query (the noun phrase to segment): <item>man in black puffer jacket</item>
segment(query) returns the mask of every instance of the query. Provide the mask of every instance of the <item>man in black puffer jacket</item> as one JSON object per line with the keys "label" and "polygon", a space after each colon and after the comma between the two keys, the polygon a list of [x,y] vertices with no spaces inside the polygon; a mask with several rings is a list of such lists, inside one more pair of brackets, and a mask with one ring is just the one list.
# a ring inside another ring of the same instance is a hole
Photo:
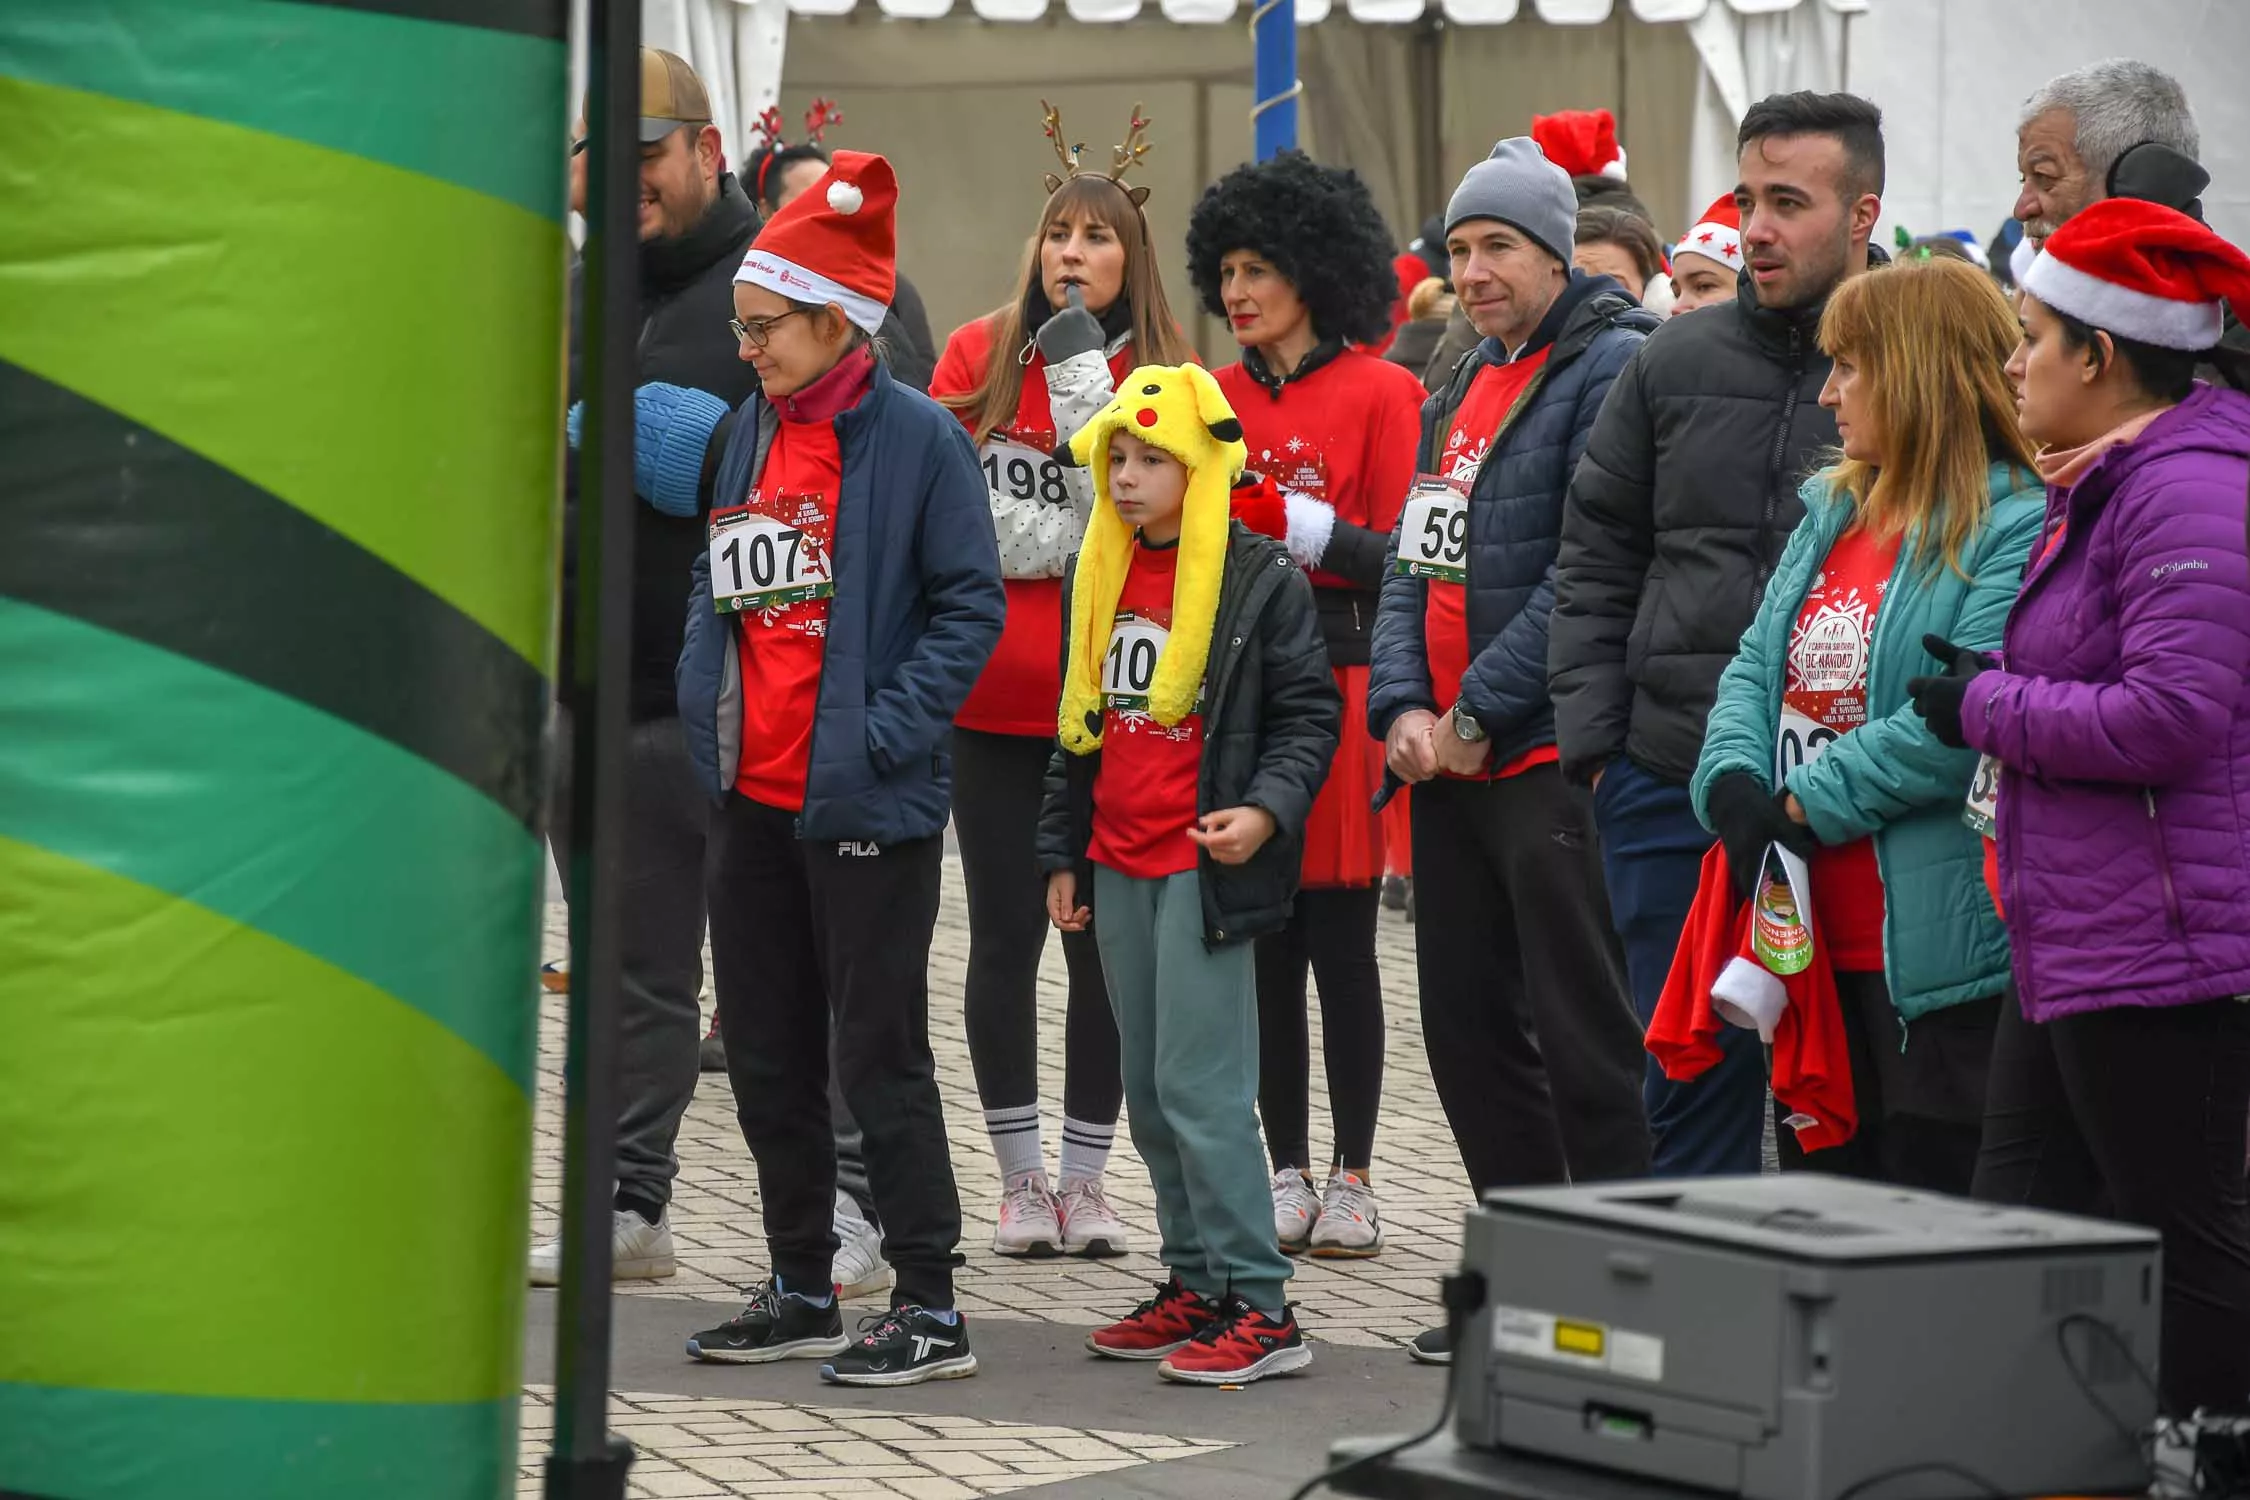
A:
{"label": "man in black puffer jacket", "polygon": [[[1855,96],[1800,93],[1766,98],[1746,113],[1739,135],[1744,268],[1736,300],[1680,316],[1648,341],[1613,386],[1573,481],[1564,520],[1548,659],[1565,776],[1593,788],[1610,901],[1643,1024],[1652,1016],[1697,887],[1700,861],[1713,840],[1691,811],[1686,784],[1695,769],[1719,676],[1732,658],[1789,534],[1804,514],[1797,487],[1838,439],[1834,418],[1817,404],[1831,364],[1816,342],[1820,317],[1836,285],[1867,266],[1884,177],[1880,110]],[[1766,1085],[1757,1035],[1727,1027],[1724,1060],[1693,1083],[1671,1084],[1651,1064],[1646,1093],[1658,1175],[1758,1172]]]}
{"label": "man in black puffer jacket", "polygon": [[[707,798],[699,790],[680,731],[674,676],[682,645],[692,565],[706,546],[702,520],[671,517],[635,502],[623,879],[619,884],[623,982],[614,1273],[620,1279],[670,1276],[676,1261],[665,1213],[677,1168],[673,1151],[678,1125],[697,1084]],[[667,382],[706,391],[733,409],[758,388],[754,368],[740,358],[727,326],[733,315],[733,277],[760,225],[757,213],[722,163],[721,146],[703,86],[683,59],[646,47],[642,51],[640,307],[637,382]],[[567,851],[576,523],[580,478],[574,452],[566,471],[566,540],[558,693],[561,708],[550,824],[556,848]],[[580,277],[573,268],[569,389],[574,404],[580,397]],[[559,1273],[559,1244],[549,1241],[532,1252],[533,1284],[552,1284]]]}

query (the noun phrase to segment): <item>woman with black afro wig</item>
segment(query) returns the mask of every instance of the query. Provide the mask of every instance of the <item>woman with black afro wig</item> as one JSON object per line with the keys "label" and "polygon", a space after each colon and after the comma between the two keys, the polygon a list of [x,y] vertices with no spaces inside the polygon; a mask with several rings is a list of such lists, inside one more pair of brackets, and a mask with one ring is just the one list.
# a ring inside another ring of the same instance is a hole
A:
{"label": "woman with black afro wig", "polygon": [[[1288,550],[1313,582],[1328,652],[1347,708],[1338,754],[1306,827],[1302,886],[1289,927],[1259,942],[1260,1108],[1272,1161],[1276,1235],[1285,1251],[1328,1257],[1365,1257],[1378,1252],[1383,1237],[1369,1173],[1381,1088],[1385,1029],[1374,945],[1384,856],[1381,823],[1370,807],[1382,777],[1382,748],[1366,733],[1367,662],[1387,544],[1414,476],[1424,389],[1411,373],[1361,348],[1387,339],[1396,287],[1392,236],[1357,174],[1288,153],[1230,172],[1193,209],[1187,239],[1189,274],[1205,307],[1228,321],[1243,359],[1215,373],[1243,427],[1251,467],[1286,503]],[[1307,965],[1318,980],[1334,1138],[1323,1185],[1316,1188],[1309,1141]]]}

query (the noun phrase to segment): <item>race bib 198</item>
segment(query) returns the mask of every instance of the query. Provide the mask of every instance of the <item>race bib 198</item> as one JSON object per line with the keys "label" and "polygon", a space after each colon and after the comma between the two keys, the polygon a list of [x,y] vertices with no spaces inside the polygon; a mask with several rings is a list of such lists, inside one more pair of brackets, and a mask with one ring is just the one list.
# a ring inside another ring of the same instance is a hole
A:
{"label": "race bib 198", "polygon": [[1395,567],[1400,575],[1460,584],[1465,582],[1468,545],[1467,499],[1460,489],[1443,479],[1426,475],[1419,478],[1404,504]]}
{"label": "race bib 198", "polygon": [[715,607],[720,614],[769,609],[832,596],[833,587],[826,550],[817,540],[777,519],[743,509],[713,512],[710,522],[709,559]]}
{"label": "race bib 198", "polygon": [[1149,695],[1157,663],[1168,640],[1168,630],[1156,622],[1123,612],[1117,616],[1102,664],[1101,687],[1105,707],[1127,713],[1147,713],[1149,706]]}
{"label": "race bib 198", "polygon": [[985,442],[979,454],[993,504],[1033,501],[1055,506],[1068,505],[1070,498],[1061,463],[1053,457],[1018,443],[995,437]]}

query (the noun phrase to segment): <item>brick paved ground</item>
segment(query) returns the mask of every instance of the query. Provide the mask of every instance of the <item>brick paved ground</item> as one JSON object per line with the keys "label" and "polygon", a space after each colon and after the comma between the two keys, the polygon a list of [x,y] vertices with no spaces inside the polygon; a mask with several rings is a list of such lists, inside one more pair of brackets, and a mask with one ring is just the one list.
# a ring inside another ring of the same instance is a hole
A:
{"label": "brick paved ground", "polygon": [[[808,1403],[691,1399],[651,1394],[619,1397],[617,1423],[640,1447],[633,1493],[648,1496],[906,1496],[918,1500],[1022,1490],[1029,1485],[1211,1453],[1226,1444],[1109,1430],[1093,1413],[1086,1428],[1041,1427],[931,1414],[891,1418]],[[1386,911],[1379,938],[1388,1020],[1386,1090],[1373,1170],[1389,1235],[1384,1253],[1367,1261],[1301,1262],[1291,1289],[1310,1337],[1328,1344],[1366,1349],[1388,1348],[1434,1321],[1436,1280],[1454,1261],[1467,1187],[1425,1067],[1413,985],[1412,928]],[[957,861],[948,860],[945,900],[930,963],[933,1041],[966,1220],[960,1307],[975,1320],[1052,1323],[1070,1337],[1131,1307],[1163,1273],[1146,1252],[1110,1261],[1004,1259],[988,1250],[999,1188],[983,1132],[964,1037],[960,1000],[967,941]],[[679,1139],[681,1171],[671,1215],[682,1268],[674,1279],[622,1286],[623,1296],[727,1300],[765,1273],[756,1186],[723,1075],[705,1075]],[[543,1008],[533,1232],[552,1234],[560,1175],[561,1003],[550,996]],[[1049,1153],[1058,1147],[1063,974],[1058,945],[1050,944],[1040,987]],[[1148,1181],[1122,1129],[1110,1174],[1111,1197],[1150,1249],[1155,1241]],[[525,1406],[524,1495],[537,1494],[536,1465],[546,1441],[545,1395],[535,1386]],[[1316,1006],[1313,1093],[1315,1150],[1326,1134]],[[549,908],[547,958],[564,953],[562,912]],[[975,1382],[918,1388],[940,1394]]]}

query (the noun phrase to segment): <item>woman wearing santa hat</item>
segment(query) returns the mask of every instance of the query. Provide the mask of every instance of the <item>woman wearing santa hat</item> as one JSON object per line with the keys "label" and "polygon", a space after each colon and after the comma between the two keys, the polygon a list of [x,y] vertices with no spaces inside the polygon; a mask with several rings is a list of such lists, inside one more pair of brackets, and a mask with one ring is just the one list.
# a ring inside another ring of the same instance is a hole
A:
{"label": "woman wearing santa hat", "polygon": [[1194,359],[1166,301],[1142,208],[1148,190],[1122,181],[1147,150],[1139,110],[1103,167],[1085,166],[1051,107],[1045,129],[1065,171],[1048,176],[1047,194],[1005,305],[954,332],[940,356],[931,394],[954,412],[976,446],[987,494],[986,532],[996,534],[1007,593],[1005,633],[956,718],[954,824],[961,852],[971,930],[964,1006],[971,1059],[1003,1191],[993,1249],[1007,1255],[1124,1254],[1129,1231],[1105,1198],[1104,1175],[1123,1099],[1119,1045],[1092,931],[1062,934],[1068,975],[1059,1174],[1050,1181],[1041,1130],[1036,988],[1048,927],[1036,853],[1036,831],[1061,690],[1062,580],[1067,560],[1077,551],[1094,501],[1088,473],[1059,461],[1056,451],[1112,399],[1116,381],[1138,364],[1177,365]]}
{"label": "woman wearing santa hat", "polygon": [[1715,200],[1672,250],[1672,286],[1675,298],[1670,315],[1675,316],[1734,298],[1742,260],[1739,213],[1730,193]]}
{"label": "woman wearing santa hat", "polygon": [[1932,632],[1971,647],[1996,647],[2039,525],[2044,497],[2005,372],[2017,336],[2013,311],[1991,280],[1962,262],[1921,261],[1846,281],[1831,298],[1819,325],[1819,347],[1834,360],[1820,399],[1836,416],[1842,459],[1804,484],[1805,519],[1794,530],[1734,659],[1720,678],[1691,792],[1700,817],[1722,839],[1739,893],[1746,896],[1775,841],[1807,855],[1821,962],[1834,973],[1858,1126],[1851,1141],[1804,1154],[1793,1131],[1778,1132],[1784,1164],[1956,1193],[1967,1192],[1977,1159],[1989,1056],[2008,965],[2007,937],[1978,884],[1979,839],[1960,817],[1976,757],[1940,743],[1911,706],[1906,684],[1928,665],[1920,641]]}
{"label": "woman wearing santa hat", "polygon": [[[1359,346],[1379,343],[1388,326],[1388,229],[1359,177],[1292,153],[1230,172],[1206,192],[1191,214],[1187,237],[1189,274],[1207,311],[1226,318],[1244,356],[1215,376],[1242,426],[1250,467],[1281,490],[1287,514],[1286,548],[1312,581],[1327,652],[1346,710],[1341,740],[1306,827],[1300,891],[1285,930],[1259,939],[1260,1110],[1271,1155],[1276,1238],[1286,1252],[1350,1258],[1375,1255],[1383,1241],[1370,1167],[1382,1084],[1385,1025],[1375,944],[1384,862],[1383,826],[1371,807],[1382,780],[1382,748],[1364,732],[1368,651],[1389,538],[1412,483],[1424,391],[1415,376]],[[1318,983],[1334,1136],[1326,1164],[1313,1157],[1309,1145],[1307,966]]]}
{"label": "woman wearing santa hat", "polygon": [[[731,415],[697,392],[643,389],[638,404],[637,485],[652,504],[693,514],[707,496],[709,547],[696,564],[678,680],[683,735],[718,807],[708,876],[714,977],[737,1113],[758,1171],[772,1273],[740,1315],[689,1339],[691,1356],[724,1363],[819,1357],[830,1382],[887,1386],[973,1374],[977,1364],[952,1295],[961,1218],[928,1039],[926,969],[937,910],[949,788],[949,724],[998,638],[1005,604],[974,451],[948,413],[890,377],[870,347],[894,290],[896,180],[883,158],[840,150],[823,178],[769,221],[735,277],[733,330],[761,388]],[[896,1288],[891,1309],[847,1340],[831,1282],[835,1158],[828,1097],[831,1038],[841,1090],[858,1125]]]}
{"label": "woman wearing santa hat", "polygon": [[2243,515],[2250,482],[2250,398],[2195,381],[2197,357],[2221,341],[2224,305],[2250,313],[2250,258],[2189,217],[2149,203],[2111,198],[2086,209],[2055,231],[2023,276],[2022,341],[2011,364],[2025,434],[2038,443],[2049,496],[2045,529],[1996,659],[1934,637],[1925,644],[1946,671],[1911,684],[1934,734],[1984,753],[1997,783],[1996,828],[1998,873],[2021,1006],[2005,1005],[1996,1036],[1975,1195],[1989,1200],[2116,1216],[2159,1229],[2164,1253],[2160,1386],[2168,1411],[2250,1408],[2250,1222],[2243,1168],[2250,1103],[2250,698],[2250,568]]}

